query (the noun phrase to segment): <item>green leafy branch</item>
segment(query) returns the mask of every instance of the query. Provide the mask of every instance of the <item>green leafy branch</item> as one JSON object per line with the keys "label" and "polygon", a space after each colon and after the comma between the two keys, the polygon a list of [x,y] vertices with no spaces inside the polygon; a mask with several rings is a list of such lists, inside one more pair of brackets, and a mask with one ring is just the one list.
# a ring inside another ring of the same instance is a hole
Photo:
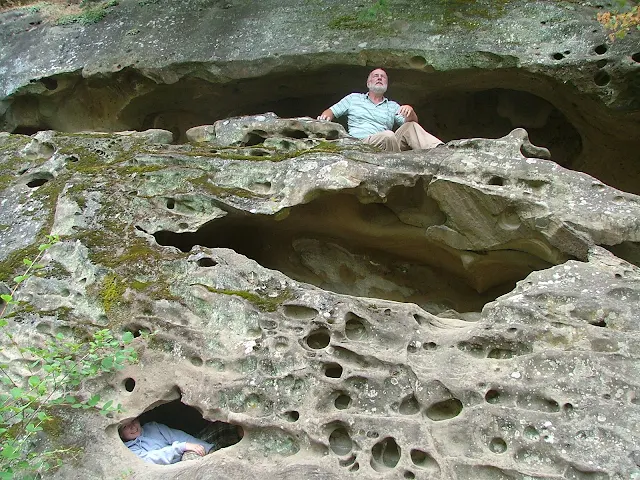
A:
{"label": "green leafy branch", "polygon": [[137,355],[131,344],[134,337],[129,331],[120,338],[115,338],[109,329],[97,330],[86,342],[65,338],[61,333],[46,341],[43,346],[23,346],[9,330],[9,324],[4,317],[10,305],[17,303],[16,294],[19,288],[38,270],[45,267],[39,263],[45,251],[60,240],[56,235],[48,235],[46,243],[39,246],[39,252],[34,260],[25,259],[26,271],[14,278],[15,284],[10,294],[1,295],[5,304],[0,314],[0,327],[9,342],[8,347],[0,346],[0,350],[13,349],[6,356],[10,358],[18,355],[28,374],[11,373],[8,364],[0,364],[0,480],[8,480],[14,478],[32,478],[60,463],[62,455],[70,453],[71,449],[46,450],[35,452],[35,435],[44,430],[46,423],[54,420],[54,410],[63,407],[75,409],[97,409],[103,414],[122,410],[122,406],[110,400],[102,404],[99,394],[81,397],[78,393],[84,381],[90,378],[122,369],[125,365],[137,361]]}
{"label": "green leafy branch", "polygon": [[47,250],[60,240],[58,235],[46,235],[47,242],[38,246],[38,254],[33,261],[26,258],[22,260],[27,267],[24,273],[13,278],[15,284],[9,294],[1,294],[0,298],[5,303],[0,311],[0,327],[3,327],[7,325],[5,318],[8,308],[10,305],[19,303],[14,298],[16,292],[22,283],[32,276],[34,270],[35,271],[44,268],[44,265],[38,263],[45,252]]}

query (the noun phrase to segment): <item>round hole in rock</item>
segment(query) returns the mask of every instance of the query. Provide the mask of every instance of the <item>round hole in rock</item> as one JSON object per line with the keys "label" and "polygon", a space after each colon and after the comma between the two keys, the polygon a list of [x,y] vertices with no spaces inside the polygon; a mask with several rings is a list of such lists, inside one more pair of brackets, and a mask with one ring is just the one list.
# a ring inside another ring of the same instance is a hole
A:
{"label": "round hole in rock", "polygon": [[354,314],[350,313],[346,322],[345,327],[345,334],[349,340],[363,340],[366,336],[366,328],[361,318]]}
{"label": "round hole in rock", "polygon": [[349,435],[347,431],[344,427],[339,427],[332,431],[329,437],[329,444],[332,451],[337,455],[341,456],[346,455],[351,451],[353,444],[352,440]]}
{"label": "round hole in rock", "polygon": [[146,334],[150,333],[150,329],[147,327],[136,323],[133,323],[126,325],[123,329],[124,332],[128,332],[132,334],[133,334],[134,338],[140,337],[142,334]]}
{"label": "round hole in rock", "polygon": [[559,60],[557,61],[564,59],[564,55],[561,53],[557,52],[552,55],[552,58],[555,60]]}
{"label": "round hole in rock", "polygon": [[355,472],[359,470],[359,464],[360,463],[356,462],[350,467],[349,471]]}
{"label": "round hole in rock", "polygon": [[175,207],[175,199],[171,198],[167,199],[166,205],[168,209],[174,209]]}
{"label": "round hole in rock", "polygon": [[634,62],[640,63],[640,52],[636,52],[638,53],[634,53],[631,57]]}
{"label": "round hole in rock", "polygon": [[596,62],[596,66],[599,68],[602,68],[607,65],[608,61],[605,59],[601,59]]}
{"label": "round hole in rock", "polygon": [[606,53],[608,49],[606,45],[602,44],[600,45],[599,45],[594,48],[594,52],[599,55],[602,55]]}
{"label": "round hole in rock", "polygon": [[493,452],[499,454],[504,453],[507,449],[507,445],[505,441],[501,438],[497,437],[493,438],[489,444],[489,449]]}
{"label": "round hole in rock", "polygon": [[410,58],[409,62],[412,67],[417,68],[422,68],[427,64],[427,60],[422,56],[417,55]]}
{"label": "round hole in rock", "polygon": [[486,401],[493,404],[498,403],[500,395],[499,391],[494,389],[490,389],[485,395],[485,401]]}
{"label": "round hole in rock", "polygon": [[434,350],[437,348],[437,344],[434,342],[427,342],[423,344],[423,349],[426,350]]}
{"label": "round hole in rock", "polygon": [[412,449],[410,453],[411,460],[413,464],[420,467],[428,469],[434,470],[438,469],[438,464],[434,458],[428,453],[422,450],[418,449]]}
{"label": "round hole in rock", "polygon": [[535,441],[539,440],[540,436],[538,430],[533,426],[529,425],[524,429],[523,434],[524,438],[528,439],[529,440]]}
{"label": "round hole in rock", "polygon": [[322,349],[329,345],[330,339],[330,335],[328,329],[319,329],[310,333],[306,340],[308,346],[313,349]]}
{"label": "round hole in rock", "polygon": [[138,416],[142,425],[153,421],[187,433],[207,442],[214,444],[214,450],[228,447],[237,443],[242,439],[244,433],[241,427],[230,423],[217,421],[212,422],[204,419],[201,413],[195,408],[182,403],[179,399],[158,406]]}
{"label": "round hole in rock", "polygon": [[611,78],[609,74],[607,72],[603,71],[599,71],[595,74],[594,78],[594,82],[599,86],[604,86],[608,84],[610,82]]}
{"label": "round hole in rock", "polygon": [[300,415],[298,411],[287,411],[289,412],[285,412],[285,417],[288,421],[293,423],[294,422],[298,421]]}
{"label": "round hole in rock", "polygon": [[415,353],[419,350],[420,344],[421,343],[414,341],[412,341],[408,344],[407,349],[408,353]]}
{"label": "round hole in rock", "polygon": [[441,421],[453,418],[459,415],[463,408],[462,402],[455,398],[451,398],[434,404],[427,408],[425,413],[428,418],[435,421]]}
{"label": "round hole in rock", "polygon": [[325,375],[326,376],[330,378],[339,378],[341,377],[343,372],[343,368],[340,364],[336,363],[332,363],[325,365],[324,371]]}
{"label": "round hole in rock", "polygon": [[490,178],[488,182],[489,185],[502,186],[504,185],[504,178],[498,176],[494,176]]}
{"label": "round hole in rock", "polygon": [[216,261],[209,257],[203,257],[198,260],[198,266],[203,267],[213,267],[217,265]]}
{"label": "round hole in rock", "polygon": [[49,179],[47,178],[35,178],[27,183],[27,186],[31,188],[35,188],[43,185],[49,181]]}
{"label": "round hole in rock", "polygon": [[340,410],[349,408],[351,404],[352,400],[350,396],[346,394],[341,394],[336,397],[336,398],[334,402],[334,406],[338,409]]}
{"label": "round hole in rock", "polygon": [[400,405],[398,410],[400,414],[407,415],[412,415],[418,413],[420,410],[420,404],[413,394],[403,400]]}
{"label": "round hole in rock", "polygon": [[371,461],[371,465],[374,470],[379,471],[395,468],[399,461],[401,456],[401,449],[393,437],[387,437],[374,445],[371,451],[372,458]]}
{"label": "round hole in rock", "polygon": [[409,471],[405,471],[404,476],[404,478],[409,479],[415,479],[415,474],[413,472]]}
{"label": "round hole in rock", "polygon": [[129,377],[130,378],[126,378],[123,383],[124,387],[127,392],[131,392],[135,389],[136,383],[134,379]]}

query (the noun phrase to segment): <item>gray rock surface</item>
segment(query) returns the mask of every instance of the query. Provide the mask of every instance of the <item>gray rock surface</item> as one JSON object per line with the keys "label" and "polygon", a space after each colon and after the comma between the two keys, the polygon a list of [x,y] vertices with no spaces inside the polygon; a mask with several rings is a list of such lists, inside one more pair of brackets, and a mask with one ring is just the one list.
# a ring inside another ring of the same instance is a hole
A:
{"label": "gray rock surface", "polygon": [[608,184],[635,193],[639,191],[637,133],[640,129],[640,51],[637,32],[611,44],[595,14],[616,5],[610,2],[540,1],[389,1],[389,7],[366,21],[368,3],[354,0],[313,2],[309,1],[190,0],[179,2],[120,0],[98,24],[55,25],[56,13],[45,7],[18,9],[0,13],[0,130],[31,134],[38,130],[78,131],[95,130],[107,131],[165,129],[184,142],[187,129],[230,117],[273,111],[282,117],[315,116],[347,93],[363,90],[365,76],[372,67],[383,66],[390,72],[390,97],[414,105],[426,129],[445,140],[475,137],[500,138],[515,128],[527,128],[535,144],[550,150],[552,159],[564,166],[589,173]]}
{"label": "gray rock surface", "polygon": [[[278,478],[617,479],[638,478],[638,310],[640,306],[640,269],[634,256],[640,239],[640,197],[610,188],[594,178],[529,155],[534,151],[524,130],[518,128],[503,138],[455,141],[432,150],[386,154],[333,139],[299,151],[239,145],[218,148],[207,142],[179,145],[148,144],[145,136],[43,132],[33,136],[0,135],[2,279],[18,269],[23,255],[50,229],[64,239],[47,252],[47,269],[24,285],[22,296],[33,308],[18,309],[11,323],[17,338],[39,341],[56,332],[80,333],[104,326],[120,331],[155,332],[149,339],[137,338],[140,362],[115,375],[98,379],[82,388],[123,404],[127,412],[108,418],[92,412],[60,412],[66,427],[60,436],[40,441],[82,449],[80,461],[60,468],[56,478],[231,479],[270,475]],[[132,455],[117,438],[117,423],[165,402],[178,400],[201,411],[205,418],[240,424],[245,436],[239,443],[198,460],[167,466],[149,466]],[[282,118],[261,120],[268,140],[282,135]],[[308,120],[309,131],[326,131],[328,124]],[[241,126],[253,120],[235,119]]]}

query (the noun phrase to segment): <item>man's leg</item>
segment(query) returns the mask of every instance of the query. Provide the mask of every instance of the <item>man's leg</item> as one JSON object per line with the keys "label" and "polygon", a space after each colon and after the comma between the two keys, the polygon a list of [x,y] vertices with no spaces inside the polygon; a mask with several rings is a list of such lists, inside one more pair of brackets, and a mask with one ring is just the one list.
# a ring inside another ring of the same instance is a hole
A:
{"label": "man's leg", "polygon": [[440,144],[444,144],[441,140],[427,132],[416,122],[405,122],[395,133],[395,135],[402,151],[411,149],[416,150],[433,148]]}
{"label": "man's leg", "polygon": [[385,130],[377,134],[372,135],[362,139],[363,142],[366,143],[371,144],[382,149],[386,151],[393,152],[400,152],[400,145],[396,136],[393,132],[389,130]]}

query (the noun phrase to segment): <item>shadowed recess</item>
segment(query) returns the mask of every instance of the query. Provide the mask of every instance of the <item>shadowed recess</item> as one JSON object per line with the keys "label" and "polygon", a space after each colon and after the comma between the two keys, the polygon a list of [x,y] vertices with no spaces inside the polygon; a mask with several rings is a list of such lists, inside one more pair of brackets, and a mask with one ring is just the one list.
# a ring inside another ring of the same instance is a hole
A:
{"label": "shadowed recess", "polygon": [[[347,193],[325,194],[309,203],[291,208],[287,217],[279,221],[268,215],[252,215],[232,210],[223,218],[213,220],[193,233],[156,232],[154,236],[159,245],[174,246],[186,252],[196,245],[228,248],[255,260],[265,267],[278,270],[296,280],[313,284],[323,289],[346,294],[415,303],[433,314],[452,309],[459,312],[480,311],[486,303],[513,289],[516,283],[533,271],[551,267],[553,260],[541,248],[540,239],[525,239],[502,250],[472,252],[455,250],[428,238],[424,231],[431,225],[442,225],[446,218],[433,199],[426,196],[425,187],[421,181],[414,187],[396,187],[391,190],[386,203],[360,203],[355,195]],[[351,340],[357,341],[367,336],[366,325],[354,315],[346,319],[345,336]],[[311,318],[317,313],[292,306],[286,312],[288,316]]]}
{"label": "shadowed recess", "polygon": [[[6,112],[0,115],[0,129],[16,133],[31,134],[44,129],[72,132],[92,130],[103,131],[139,130],[159,128],[171,131],[179,142],[186,141],[185,131],[194,126],[208,124],[224,118],[272,111],[282,117],[315,116],[347,94],[364,91],[366,77],[372,67],[336,64],[332,58],[325,66],[320,58],[313,59],[318,67],[310,68],[302,55],[299,62],[292,61],[288,67],[263,76],[214,81],[204,65],[201,73],[195,64],[190,67],[192,72],[167,85],[130,66],[98,77],[85,78],[75,73],[40,78],[38,84],[45,88],[24,88],[12,95]],[[573,89],[549,77],[526,72],[519,68],[473,69],[434,72],[421,56],[409,60],[410,69],[387,68],[390,82],[388,97],[401,103],[414,106],[422,125],[429,131],[445,141],[463,138],[501,138],[517,127],[526,128],[534,144],[549,149],[553,160],[568,168],[577,168],[623,190],[638,192],[637,171],[638,151],[633,141],[637,127],[637,115],[614,115],[603,106],[577,95]],[[600,69],[594,80],[598,86],[609,82],[608,74]],[[604,153],[616,161],[602,162]],[[634,96],[631,89],[623,95]]]}

